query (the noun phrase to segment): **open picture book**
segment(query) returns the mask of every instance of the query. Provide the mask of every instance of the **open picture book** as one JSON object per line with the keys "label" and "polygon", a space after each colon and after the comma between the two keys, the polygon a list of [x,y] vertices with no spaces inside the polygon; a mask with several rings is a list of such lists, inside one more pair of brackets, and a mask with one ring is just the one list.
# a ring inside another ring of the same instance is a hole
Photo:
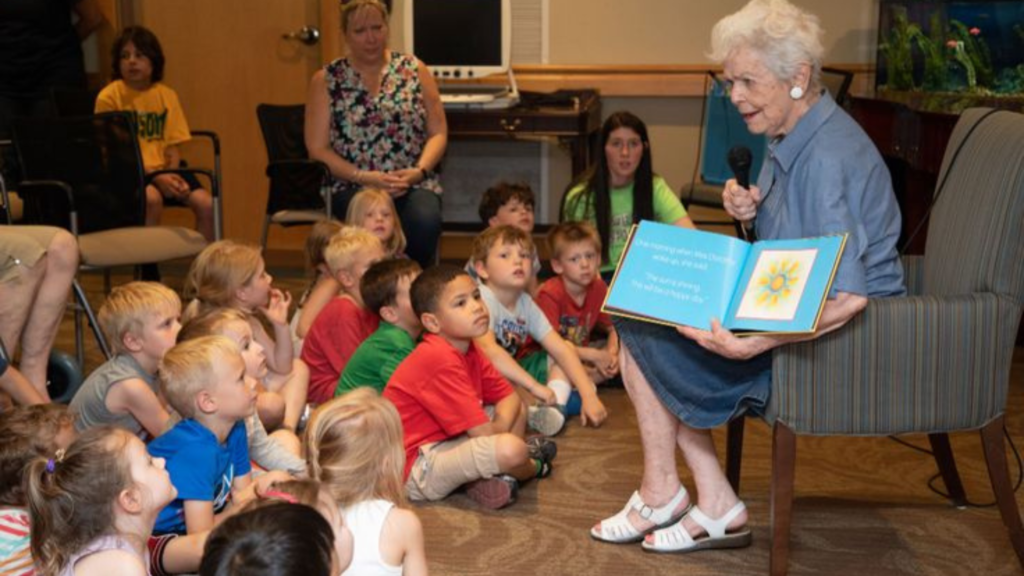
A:
{"label": "open picture book", "polygon": [[632,229],[602,308],[606,313],[667,325],[683,325],[710,330],[712,318],[718,318],[725,328],[740,333],[807,333],[815,331],[847,239],[847,235],[785,240],[764,240],[751,243],[732,237],[643,220]]}

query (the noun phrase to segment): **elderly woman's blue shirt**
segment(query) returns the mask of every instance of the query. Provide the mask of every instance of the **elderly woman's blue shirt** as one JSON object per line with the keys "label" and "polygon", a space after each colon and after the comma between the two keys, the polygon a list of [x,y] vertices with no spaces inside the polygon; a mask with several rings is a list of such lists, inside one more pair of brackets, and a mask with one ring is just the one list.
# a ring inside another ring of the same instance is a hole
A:
{"label": "elderly woman's blue shirt", "polygon": [[858,124],[825,93],[799,121],[793,131],[780,140],[772,142],[757,183],[764,196],[757,212],[756,225],[757,236],[764,239],[784,239],[848,233],[849,237],[832,286],[831,297],[838,291],[873,297],[900,295],[905,293],[902,268],[896,248],[901,226],[900,211],[892,188],[891,177],[878,151]]}

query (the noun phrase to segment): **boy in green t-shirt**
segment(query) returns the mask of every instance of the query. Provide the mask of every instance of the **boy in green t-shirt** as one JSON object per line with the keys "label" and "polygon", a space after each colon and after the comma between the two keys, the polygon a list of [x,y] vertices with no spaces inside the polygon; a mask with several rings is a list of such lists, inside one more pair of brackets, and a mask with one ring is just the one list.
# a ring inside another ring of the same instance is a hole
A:
{"label": "boy in green t-shirt", "polygon": [[360,294],[367,309],[378,313],[382,320],[377,330],[358,347],[349,360],[339,380],[334,396],[339,396],[358,387],[368,386],[382,392],[391,375],[404,358],[411,352],[422,329],[420,322],[412,308],[410,300],[410,286],[422,270],[415,260],[393,259],[375,263],[367,270],[360,283]]}

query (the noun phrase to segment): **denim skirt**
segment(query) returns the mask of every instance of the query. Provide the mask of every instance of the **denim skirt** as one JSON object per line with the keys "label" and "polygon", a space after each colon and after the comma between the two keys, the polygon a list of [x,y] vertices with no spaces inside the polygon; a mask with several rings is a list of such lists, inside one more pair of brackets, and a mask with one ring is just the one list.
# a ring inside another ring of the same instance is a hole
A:
{"label": "denim skirt", "polygon": [[699,429],[708,429],[718,426],[747,411],[763,414],[770,392],[772,355],[770,351],[744,361],[727,359],[704,349],[691,340],[679,334],[674,328],[615,317],[614,322],[621,344],[627,348],[656,395],[667,409],[689,427]]}

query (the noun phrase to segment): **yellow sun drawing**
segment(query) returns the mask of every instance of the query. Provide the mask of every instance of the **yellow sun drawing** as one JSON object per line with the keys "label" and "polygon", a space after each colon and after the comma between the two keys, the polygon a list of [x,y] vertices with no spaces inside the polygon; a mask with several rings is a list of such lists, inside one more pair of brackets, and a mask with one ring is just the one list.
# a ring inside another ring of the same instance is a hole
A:
{"label": "yellow sun drawing", "polygon": [[757,281],[759,293],[756,299],[756,305],[769,308],[777,306],[782,301],[786,301],[801,278],[797,275],[799,262],[785,258],[780,261],[773,262]]}

